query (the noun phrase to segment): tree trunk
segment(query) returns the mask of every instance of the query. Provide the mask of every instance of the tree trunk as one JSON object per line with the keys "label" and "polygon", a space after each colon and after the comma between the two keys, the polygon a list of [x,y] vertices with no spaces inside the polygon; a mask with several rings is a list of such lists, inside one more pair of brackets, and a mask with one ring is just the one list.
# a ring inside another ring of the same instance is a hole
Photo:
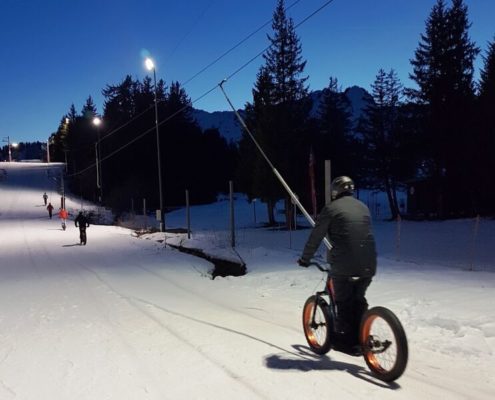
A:
{"label": "tree trunk", "polygon": [[392,188],[390,183],[390,179],[388,177],[386,178],[385,179],[385,188],[389,203],[391,213],[391,217],[392,219],[396,219],[398,214],[398,212],[396,204],[394,204],[394,201],[392,193]]}
{"label": "tree trunk", "polygon": [[273,200],[267,200],[267,207],[268,221],[268,225],[270,226],[274,226],[275,224],[274,208],[274,204]]}
{"label": "tree trunk", "polygon": [[294,218],[293,205],[290,197],[285,199],[286,228],[290,230],[294,229]]}

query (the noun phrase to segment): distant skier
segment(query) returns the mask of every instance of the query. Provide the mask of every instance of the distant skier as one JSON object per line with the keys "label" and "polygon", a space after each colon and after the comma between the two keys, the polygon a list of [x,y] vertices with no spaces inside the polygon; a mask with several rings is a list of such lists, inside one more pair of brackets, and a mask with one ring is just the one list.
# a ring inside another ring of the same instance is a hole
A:
{"label": "distant skier", "polygon": [[66,221],[68,217],[68,213],[66,209],[62,208],[60,208],[58,215],[61,220],[62,228],[64,231],[66,228]]}
{"label": "distant skier", "polygon": [[75,220],[75,227],[79,227],[80,235],[80,244],[82,245],[86,245],[87,240],[86,233],[86,228],[89,227],[89,222],[87,218],[83,213],[81,210]]}
{"label": "distant skier", "polygon": [[49,214],[49,218],[52,219],[52,212],[54,208],[51,204],[51,203],[52,202],[48,203],[47,209]]}
{"label": "distant skier", "polygon": [[48,195],[45,193],[47,192],[45,192],[42,197],[43,197],[45,207],[47,204]]}

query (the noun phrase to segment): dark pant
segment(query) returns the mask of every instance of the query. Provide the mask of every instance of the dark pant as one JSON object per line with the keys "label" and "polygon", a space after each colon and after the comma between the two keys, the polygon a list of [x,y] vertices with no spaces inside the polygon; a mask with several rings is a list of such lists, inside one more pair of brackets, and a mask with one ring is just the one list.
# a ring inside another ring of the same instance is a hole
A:
{"label": "dark pant", "polygon": [[79,229],[80,233],[80,239],[81,243],[84,242],[86,242],[87,238],[86,240],[86,227],[81,227],[80,225]]}
{"label": "dark pant", "polygon": [[340,277],[333,277],[332,280],[334,298],[337,310],[337,331],[341,332],[347,344],[354,345],[359,343],[359,329],[362,316],[366,312],[368,305],[365,296],[368,287],[372,281],[371,277],[362,278]]}

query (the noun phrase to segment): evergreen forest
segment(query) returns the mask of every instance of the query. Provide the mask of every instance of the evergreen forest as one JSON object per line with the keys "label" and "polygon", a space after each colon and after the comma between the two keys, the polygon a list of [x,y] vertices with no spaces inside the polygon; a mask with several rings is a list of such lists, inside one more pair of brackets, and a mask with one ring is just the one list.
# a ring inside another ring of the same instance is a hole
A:
{"label": "evergreen forest", "polygon": [[[314,110],[303,58],[303,44],[297,34],[294,22],[286,13],[285,0],[278,0],[273,16],[268,50],[263,53],[263,61],[254,80],[251,99],[242,111],[247,127],[275,166],[307,208],[311,209],[310,173],[314,174],[317,183],[323,182],[324,160],[332,160],[332,176],[347,175],[354,179],[357,187],[381,190],[387,193],[392,217],[405,213],[418,218],[451,218],[495,214],[495,38],[480,47],[469,38],[469,11],[463,0],[437,0],[430,12],[416,49],[410,60],[410,77],[416,88],[403,87],[393,66],[382,66],[370,86],[365,108],[359,120],[352,119],[352,109],[336,77],[329,74],[328,86],[324,88],[318,107]],[[217,129],[202,130],[192,116],[192,101],[179,82],[154,81],[148,77],[138,80],[126,75],[121,82],[107,85],[102,91],[105,101],[100,113],[90,96],[79,111],[71,104],[50,139],[50,160],[66,163],[66,179],[73,193],[98,202],[117,211],[130,210],[132,198],[136,201],[146,198],[149,209],[158,209],[158,153],[160,153],[163,201],[166,211],[185,204],[185,189],[189,191],[192,204],[212,202],[220,192],[228,192],[228,181],[234,181],[235,190],[266,202],[269,223],[275,223],[274,205],[281,200],[290,200],[246,130],[238,142],[228,142]],[[408,190],[411,206],[408,212],[400,209],[397,198],[398,190]],[[319,184],[316,191],[318,210],[324,205],[323,187]],[[482,71],[474,71],[476,57],[483,57]],[[309,170],[310,153],[314,161],[314,171]],[[101,118],[102,124],[95,125],[95,117]],[[287,221],[293,220],[288,211]]]}

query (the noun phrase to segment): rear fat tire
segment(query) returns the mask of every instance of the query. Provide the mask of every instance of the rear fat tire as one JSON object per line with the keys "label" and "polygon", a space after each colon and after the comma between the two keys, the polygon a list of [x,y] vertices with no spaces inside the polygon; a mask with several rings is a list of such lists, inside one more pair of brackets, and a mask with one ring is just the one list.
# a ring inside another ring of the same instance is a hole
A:
{"label": "rear fat tire", "polygon": [[[385,307],[375,307],[368,310],[363,316],[360,329],[360,340],[365,361],[372,373],[379,379],[386,382],[390,382],[399,378],[405,370],[408,360],[408,346],[406,334],[401,323],[394,313]],[[370,337],[374,333],[373,324],[380,321],[388,327],[389,333],[388,337],[380,337],[376,339],[382,340],[387,339],[393,343],[382,353],[374,353],[368,344]]]}
{"label": "rear fat tire", "polygon": [[331,348],[331,318],[328,309],[328,305],[326,301],[321,298],[316,306],[315,322],[319,325],[315,328],[311,326],[315,304],[317,300],[316,296],[313,295],[307,299],[303,307],[302,320],[304,333],[308,344],[312,351],[321,355],[326,354]]}

